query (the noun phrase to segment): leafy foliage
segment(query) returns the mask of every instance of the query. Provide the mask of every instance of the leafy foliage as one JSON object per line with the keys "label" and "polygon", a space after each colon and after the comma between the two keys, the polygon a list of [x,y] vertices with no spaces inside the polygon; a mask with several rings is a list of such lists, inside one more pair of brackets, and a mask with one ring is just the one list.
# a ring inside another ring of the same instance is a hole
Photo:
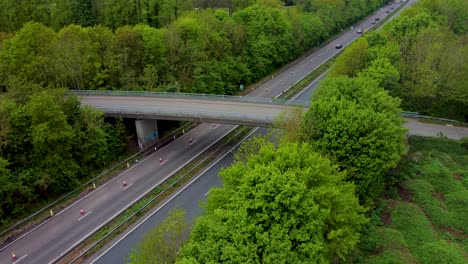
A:
{"label": "leafy foliage", "polygon": [[410,148],[408,156],[401,161],[397,168],[395,176],[398,180],[396,186],[389,185],[389,189],[397,188],[396,200],[390,199],[388,195],[382,197],[386,205],[379,215],[382,221],[368,235],[360,246],[361,258],[350,258],[349,263],[466,263],[466,254],[468,247],[468,240],[466,236],[466,209],[468,198],[466,175],[468,171],[467,158],[468,150],[464,149],[457,141],[446,139],[415,137],[410,137],[408,141]]}
{"label": "leafy foliage", "polygon": [[144,235],[143,240],[139,243],[137,248],[132,250],[130,254],[130,260],[128,263],[132,264],[167,263],[175,263],[179,248],[185,243],[187,233],[189,229],[189,225],[186,223],[185,216],[185,211],[176,208],[171,210],[168,217],[161,223],[156,226],[148,233]]}
{"label": "leafy foliage", "polygon": [[272,143],[264,143],[258,153],[250,155],[247,164],[237,162],[220,173],[225,182],[224,188],[211,189],[207,204],[205,215],[199,218],[195,225],[189,242],[181,250],[181,257],[178,263],[215,263],[219,262],[236,263],[254,262],[259,263],[327,263],[337,256],[343,259],[359,240],[358,228],[367,221],[362,214],[364,210],[355,198],[353,184],[342,182],[344,174],[339,172],[328,160],[313,152],[307,144],[302,145],[287,143],[281,144],[276,150]]}
{"label": "leafy foliage", "polygon": [[5,222],[21,213],[22,208],[37,201],[55,197],[76,187],[80,179],[87,177],[90,173],[105,166],[123,152],[125,139],[122,134],[122,127],[113,127],[103,121],[103,115],[99,111],[89,108],[80,109],[79,100],[63,90],[49,87],[45,90],[39,86],[34,84],[12,81],[8,83],[7,92],[0,99],[0,152],[3,156],[0,160],[0,181],[5,184],[0,185],[0,192],[5,199],[1,202],[0,215]]}
{"label": "leafy foliage", "polygon": [[302,126],[303,140],[310,143],[317,151],[330,157],[338,163],[340,167],[348,172],[347,179],[357,184],[357,192],[362,201],[368,202],[379,194],[384,183],[383,173],[390,168],[394,167],[405,152],[405,131],[402,127],[403,121],[400,115],[399,100],[391,97],[371,79],[361,77],[357,78],[337,77],[325,81],[313,96],[312,106],[305,115]]}
{"label": "leafy foliage", "polygon": [[[115,89],[224,94],[237,94],[239,85],[249,85],[312,48],[345,25],[375,9],[359,4],[360,0],[335,0],[334,6],[339,9],[337,13],[322,12],[321,0],[315,3],[321,7],[313,12],[302,12],[301,3],[285,8],[278,8],[279,1],[234,1],[208,2],[185,0],[141,0],[133,1],[111,0],[96,1],[86,0],[75,1],[65,0],[28,0],[24,7],[37,6],[36,14],[46,11],[42,16],[30,16],[19,7],[15,11],[21,11],[24,16],[12,18],[8,12],[0,23],[0,88],[4,88],[10,80],[15,78],[43,85],[58,85],[73,89]],[[15,6],[10,0],[6,0],[5,10],[12,12]],[[343,15],[340,26],[332,21]],[[360,6],[364,9],[349,9],[345,2],[352,6]],[[208,9],[212,7],[227,7],[229,11],[221,9]],[[380,0],[370,0],[374,6]],[[1,32],[15,32],[13,36]]]}

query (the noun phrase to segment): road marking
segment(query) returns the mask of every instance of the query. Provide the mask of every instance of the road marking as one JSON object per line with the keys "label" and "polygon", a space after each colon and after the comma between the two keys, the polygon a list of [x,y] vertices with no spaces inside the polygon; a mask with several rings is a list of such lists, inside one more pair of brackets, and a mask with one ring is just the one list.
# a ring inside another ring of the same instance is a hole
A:
{"label": "road marking", "polygon": [[165,163],[167,163],[165,162],[169,160],[167,158],[166,160],[162,160],[160,163],[160,165],[163,165]]}
{"label": "road marking", "polygon": [[13,264],[19,263],[20,261],[28,256],[26,253],[25,255],[13,262]]}
{"label": "road marking", "polygon": [[[125,210],[129,207],[134,204],[144,196],[146,195],[163,182],[172,176],[178,171],[202,154],[194,156],[186,162],[182,164],[171,173],[154,185],[131,202],[129,204],[127,207],[122,209],[109,218],[83,237],[83,238],[79,240],[74,244],[55,258],[48,263],[55,263],[59,259],[65,254],[66,254],[87,238],[96,232],[106,224],[116,217]],[[221,140],[231,132],[238,126],[234,126],[223,134],[219,139],[212,142],[202,150],[201,150],[200,154],[204,152]]]}
{"label": "road marking", "polygon": [[175,198],[197,180],[213,167],[228,154],[231,154],[231,151],[237,147],[260,128],[256,127],[242,140],[239,142],[217,160],[188,183],[188,184],[178,191],[160,206],[152,212],[139,223],[126,233],[113,244],[102,253],[95,259],[89,264],[92,264],[97,261],[124,239],[133,232],[161,209],[165,206]]}
{"label": "road marking", "polygon": [[146,160],[153,156],[156,152],[154,152],[154,153],[146,157],[133,166],[132,166],[128,169],[127,169],[122,172],[117,176],[100,186],[96,189],[79,199],[56,214],[55,213],[55,217],[48,218],[48,219],[22,235],[2,248],[0,248],[0,252],[7,248],[24,237],[28,235],[45,224],[54,219],[59,215],[65,212],[78,203],[105,186],[116,180],[121,176],[126,173],[135,168]]}
{"label": "road marking", "polygon": [[210,189],[207,193],[206,192],[204,196],[206,197],[210,192]]}
{"label": "road marking", "polygon": [[86,214],[82,216],[77,220],[79,221],[86,217],[92,213],[92,211],[88,211],[90,212],[84,213]]}
{"label": "road marking", "polygon": [[197,141],[199,140],[192,140],[192,141],[188,143],[191,145]]}
{"label": "road marking", "polygon": [[128,184],[122,189],[125,190],[129,187],[133,185],[133,183],[129,183],[131,184]]}

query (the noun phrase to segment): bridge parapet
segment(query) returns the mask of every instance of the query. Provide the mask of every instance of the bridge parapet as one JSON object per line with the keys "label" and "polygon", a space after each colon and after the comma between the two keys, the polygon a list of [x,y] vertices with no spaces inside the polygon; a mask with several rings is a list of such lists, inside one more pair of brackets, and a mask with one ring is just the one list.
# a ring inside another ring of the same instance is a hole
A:
{"label": "bridge parapet", "polygon": [[71,90],[71,92],[79,96],[110,96],[149,97],[170,98],[193,99],[211,100],[237,102],[265,103],[266,104],[288,105],[295,106],[303,106],[307,107],[310,106],[310,101],[292,100],[293,101],[273,98],[255,97],[241,96],[219,95],[205,94],[183,93],[156,92],[142,91],[130,91],[108,90]]}

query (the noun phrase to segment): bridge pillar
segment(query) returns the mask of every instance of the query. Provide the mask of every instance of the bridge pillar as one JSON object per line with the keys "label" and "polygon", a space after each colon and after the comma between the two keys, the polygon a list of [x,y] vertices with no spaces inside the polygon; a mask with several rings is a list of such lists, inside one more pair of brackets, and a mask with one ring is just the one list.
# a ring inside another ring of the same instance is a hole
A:
{"label": "bridge pillar", "polygon": [[156,119],[136,119],[135,122],[136,131],[138,142],[139,148],[142,149],[146,147],[151,144],[154,140],[159,138],[158,132],[157,121]]}

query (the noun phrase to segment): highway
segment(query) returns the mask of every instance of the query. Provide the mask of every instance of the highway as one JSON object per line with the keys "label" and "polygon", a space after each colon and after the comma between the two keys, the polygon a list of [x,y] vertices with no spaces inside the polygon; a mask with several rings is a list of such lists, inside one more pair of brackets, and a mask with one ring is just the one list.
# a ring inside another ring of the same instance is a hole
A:
{"label": "highway", "polygon": [[[232,125],[214,125],[206,123],[199,126],[177,139],[169,145],[160,149],[156,152],[135,164],[129,169],[123,172],[118,176],[77,201],[48,220],[5,247],[0,253],[0,263],[12,263],[10,253],[14,252],[19,260],[15,263],[34,263],[43,264],[55,261],[62,253],[66,252],[79,243],[86,237],[126,208],[131,203],[137,200],[180,168],[189,162],[236,127]],[[127,181],[127,186],[123,187],[123,181]],[[86,214],[79,214],[82,208]],[[191,144],[189,140],[190,136],[194,140]]]}
{"label": "highway", "polygon": [[[46,263],[53,262],[63,254],[82,241],[90,234],[110,220],[116,215],[178,169],[193,159],[233,129],[234,125],[220,125],[202,124],[164,148],[160,149],[104,185],[100,186],[94,191],[80,199],[22,237],[9,244],[0,250],[0,263],[12,263],[10,252],[15,252],[18,259],[15,263]],[[335,48],[336,43],[347,45],[360,35],[350,30],[315,53],[300,60],[285,71],[278,74],[248,96],[271,98],[280,94],[292,84],[300,80],[311,71],[338,52]],[[356,28],[370,28],[370,22],[376,15],[382,18],[386,15],[385,8],[364,22],[356,26]],[[199,190],[194,190],[200,195],[204,195],[207,187],[205,186]],[[199,199],[189,195],[187,199],[198,204]],[[187,137],[193,138],[194,142],[190,144]],[[191,216],[199,214],[195,208]],[[80,209],[84,210],[85,214],[80,216]],[[128,186],[121,186],[124,179]],[[205,184],[205,180],[199,180]],[[109,263],[120,263],[118,262],[105,262]]]}
{"label": "highway", "polygon": [[[125,263],[132,248],[136,247],[143,235],[153,228],[157,224],[161,222],[168,216],[171,209],[176,207],[186,210],[186,220],[191,223],[193,219],[201,214],[200,203],[204,201],[209,191],[213,187],[222,187],[222,180],[218,176],[219,171],[223,168],[229,166],[233,161],[233,154],[236,148],[233,148],[233,150],[228,152],[209,167],[198,175],[178,192],[173,195],[162,205],[151,213],[146,216],[146,219],[139,224],[134,226],[131,230],[119,236],[111,243],[112,247],[105,247],[96,253],[94,257],[89,258],[85,263],[107,264],[110,263],[114,264]],[[256,133],[266,134],[266,128],[259,128]]]}

